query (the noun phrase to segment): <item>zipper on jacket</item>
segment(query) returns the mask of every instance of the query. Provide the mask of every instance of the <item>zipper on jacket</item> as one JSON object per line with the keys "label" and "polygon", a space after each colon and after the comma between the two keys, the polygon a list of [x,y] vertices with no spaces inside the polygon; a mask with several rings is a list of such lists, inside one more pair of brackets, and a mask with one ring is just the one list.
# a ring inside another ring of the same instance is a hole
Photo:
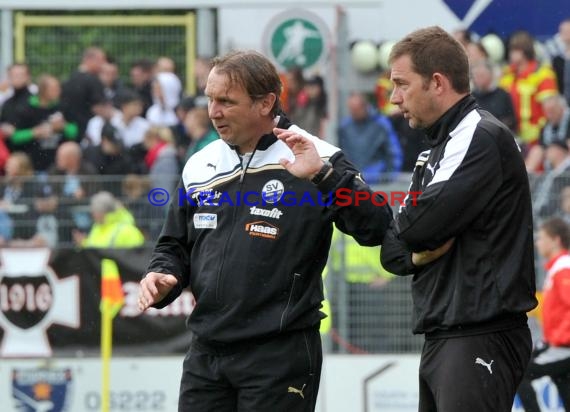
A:
{"label": "zipper on jacket", "polygon": [[[231,222],[231,228],[229,234],[226,239],[222,252],[221,261],[217,277],[215,297],[217,302],[220,302],[220,291],[223,269],[225,261],[225,258],[229,242],[233,234],[236,222],[236,218],[239,207],[241,209],[242,205],[238,206],[233,206],[233,210]],[[244,168],[242,160],[240,155],[236,150],[242,171],[240,176],[238,189],[240,193],[243,185],[245,174],[257,150],[257,145],[247,163]]]}
{"label": "zipper on jacket", "polygon": [[284,331],[283,330],[284,320],[285,322],[287,314],[291,302],[297,280],[298,278],[299,280],[301,276],[302,275],[298,273],[294,273],[293,278],[292,284],[286,306],[282,313],[280,323],[280,332]]}

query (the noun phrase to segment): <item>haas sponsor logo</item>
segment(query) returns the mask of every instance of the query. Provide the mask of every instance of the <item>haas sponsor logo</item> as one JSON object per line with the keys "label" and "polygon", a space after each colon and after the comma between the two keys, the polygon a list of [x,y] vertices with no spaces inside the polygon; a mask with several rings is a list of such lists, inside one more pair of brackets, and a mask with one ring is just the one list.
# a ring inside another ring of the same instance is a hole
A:
{"label": "haas sponsor logo", "polygon": [[245,224],[245,229],[250,236],[259,237],[270,239],[276,239],[279,232],[279,228],[267,222],[263,221],[258,221],[249,223]]}

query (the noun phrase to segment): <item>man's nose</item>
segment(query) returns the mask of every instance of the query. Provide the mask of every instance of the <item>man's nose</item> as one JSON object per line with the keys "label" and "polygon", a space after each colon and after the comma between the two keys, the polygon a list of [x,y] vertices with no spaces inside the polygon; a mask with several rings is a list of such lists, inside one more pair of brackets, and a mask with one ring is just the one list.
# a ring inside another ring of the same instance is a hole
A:
{"label": "man's nose", "polygon": [[221,113],[220,106],[215,102],[210,102],[208,106],[208,110],[209,118],[212,119],[218,118],[221,117]]}
{"label": "man's nose", "polygon": [[398,88],[394,88],[390,96],[390,103],[394,104],[396,105],[401,103],[402,101],[401,93],[400,92]]}

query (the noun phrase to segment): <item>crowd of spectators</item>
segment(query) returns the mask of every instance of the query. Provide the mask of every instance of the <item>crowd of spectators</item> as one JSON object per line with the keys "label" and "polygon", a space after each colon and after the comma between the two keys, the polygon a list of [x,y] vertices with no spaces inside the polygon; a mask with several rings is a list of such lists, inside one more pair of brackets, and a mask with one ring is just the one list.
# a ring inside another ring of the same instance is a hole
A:
{"label": "crowd of spectators", "polygon": [[[77,69],[62,81],[51,74],[42,74],[36,80],[30,77],[30,68],[24,63],[15,63],[7,68],[5,81],[0,87],[0,245],[25,247],[67,245],[104,247],[117,246],[136,246],[155,239],[160,230],[159,221],[166,211],[149,204],[146,195],[151,187],[160,187],[172,193],[187,157],[218,137],[208,120],[207,103],[201,92],[191,96],[185,94],[173,60],[167,57],[159,57],[155,62],[143,59],[130,65],[128,82],[119,78],[121,66],[101,48],[89,47],[83,52]],[[202,69],[197,83],[203,87],[206,70]],[[199,61],[197,67],[207,66],[207,61]],[[126,241],[126,237],[132,237],[134,243]],[[113,235],[116,227],[122,228]]]}
{"label": "crowd of spectators", "polygon": [[[140,59],[129,66],[127,80],[119,77],[126,68],[99,47],[89,47],[83,52],[76,70],[63,80],[46,73],[33,80],[26,63],[16,63],[7,68],[6,81],[0,83],[0,245],[51,245],[78,242],[77,230],[86,235],[94,223],[89,199],[99,192],[106,191],[133,214],[135,223],[150,242],[161,228],[152,220],[164,214],[143,200],[152,186],[172,191],[182,167],[190,156],[218,137],[208,117],[207,100],[203,94],[209,67],[208,59],[196,59],[195,66],[197,90],[195,95],[186,96],[172,58],[162,56],[155,61]],[[472,72],[472,92],[481,107],[491,112],[516,134],[531,178],[537,222],[554,215],[570,219],[569,195],[570,191],[570,159],[568,145],[570,134],[570,18],[560,22],[558,33],[538,52],[532,34],[524,31],[515,32],[508,38],[504,61],[496,61],[474,35],[465,30],[455,31],[456,38],[466,47]],[[326,78],[319,75],[306,75],[300,67],[292,67],[283,73],[282,107],[290,119],[316,136],[336,142],[362,171],[365,179],[373,185],[394,181],[400,172],[412,172],[418,153],[427,149],[420,130],[411,130],[407,121],[389,101],[391,90],[388,72],[381,73],[375,88],[370,90],[351,89],[347,99],[338,103],[346,106],[347,117],[338,120],[336,131],[328,128],[329,113]]]}

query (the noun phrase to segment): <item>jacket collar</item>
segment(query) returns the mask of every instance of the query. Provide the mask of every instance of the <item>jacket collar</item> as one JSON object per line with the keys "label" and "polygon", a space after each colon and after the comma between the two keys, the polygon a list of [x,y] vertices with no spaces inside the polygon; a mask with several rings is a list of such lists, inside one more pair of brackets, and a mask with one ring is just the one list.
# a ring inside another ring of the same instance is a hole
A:
{"label": "jacket collar", "polygon": [[431,147],[435,147],[445,141],[449,135],[450,132],[454,130],[467,113],[478,107],[475,99],[471,95],[467,95],[450,108],[432,125],[425,129],[427,143]]}

